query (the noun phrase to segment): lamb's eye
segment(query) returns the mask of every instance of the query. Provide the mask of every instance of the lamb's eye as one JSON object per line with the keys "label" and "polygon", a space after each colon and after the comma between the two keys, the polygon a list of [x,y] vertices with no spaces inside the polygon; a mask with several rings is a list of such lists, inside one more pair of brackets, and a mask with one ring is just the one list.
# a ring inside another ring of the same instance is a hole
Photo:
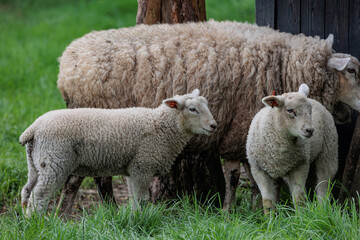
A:
{"label": "lamb's eye", "polygon": [[192,108],[189,108],[189,111],[198,113],[198,112],[194,107],[190,107]]}
{"label": "lamb's eye", "polygon": [[353,68],[348,68],[347,71],[348,72],[352,74],[353,73],[355,73],[355,69]]}
{"label": "lamb's eye", "polygon": [[294,110],[294,109],[289,108],[288,110],[287,108],[287,112],[291,114],[292,113],[295,117],[296,115],[296,114]]}

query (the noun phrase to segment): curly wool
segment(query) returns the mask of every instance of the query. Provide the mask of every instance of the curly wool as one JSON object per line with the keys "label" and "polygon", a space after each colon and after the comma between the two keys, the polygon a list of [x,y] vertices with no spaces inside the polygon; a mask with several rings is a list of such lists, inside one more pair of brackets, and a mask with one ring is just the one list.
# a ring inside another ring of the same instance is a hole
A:
{"label": "curly wool", "polygon": [[320,101],[331,111],[336,101],[336,92],[338,88],[337,75],[326,68],[326,64],[332,53],[331,47],[322,39],[278,32],[269,28],[244,23],[208,21],[210,22],[172,25],[162,24],[149,26],[139,25],[134,27],[92,32],[72,42],[66,49],[60,59],[60,72],[58,78],[58,86],[69,108],[84,107],[113,108],[139,106],[153,107],[166,97],[187,92],[198,87],[210,102],[209,107],[215,118],[221,123],[216,132],[209,138],[196,137],[191,145],[202,151],[218,145],[221,156],[225,158],[238,159],[244,152],[247,131],[252,118],[261,107],[261,98],[275,90],[279,93],[291,91],[302,83],[306,83],[313,88],[311,97]]}
{"label": "curly wool", "polygon": [[[163,106],[156,109],[141,108],[115,109],[69,109],[52,111],[40,116],[20,137],[20,143],[23,145],[32,140],[36,141],[32,154],[36,166],[45,165],[49,171],[58,164],[53,159],[70,162],[69,169],[63,167],[57,168],[58,174],[65,173],[73,173],[80,176],[110,176],[122,174],[128,175],[127,168],[130,161],[136,155],[147,156],[140,161],[147,161],[147,167],[161,173],[169,171],[172,163],[193,134],[183,131],[179,124],[179,114],[174,114],[175,110]],[[55,155],[58,151],[62,155]],[[163,139],[168,140],[163,143]]]}

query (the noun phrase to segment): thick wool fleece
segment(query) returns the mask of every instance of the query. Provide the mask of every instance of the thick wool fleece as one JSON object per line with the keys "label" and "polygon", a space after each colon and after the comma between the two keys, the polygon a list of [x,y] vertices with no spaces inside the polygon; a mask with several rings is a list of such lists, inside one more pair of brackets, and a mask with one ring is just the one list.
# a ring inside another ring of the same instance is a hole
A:
{"label": "thick wool fleece", "polygon": [[72,42],[66,49],[60,59],[60,70],[58,78],[58,86],[68,106],[72,108],[83,107],[116,108],[138,106],[153,107],[166,97],[187,92],[197,87],[211,102],[209,107],[215,118],[221,123],[216,132],[209,138],[196,137],[190,145],[195,147],[192,151],[205,151],[210,147],[216,146],[223,158],[237,160],[245,154],[246,133],[253,117],[261,107],[261,98],[275,90],[279,93],[292,91],[303,82],[312,87],[312,97],[320,101],[330,110],[337,100],[336,93],[338,86],[337,75],[326,68],[327,61],[331,56],[332,50],[325,40],[316,38],[277,32],[269,28],[243,23],[210,21],[203,23],[193,23],[173,25],[162,24],[149,26],[139,25],[134,27],[92,32]]}
{"label": "thick wool fleece", "polygon": [[45,173],[55,171],[57,176],[71,173],[81,176],[100,176],[127,175],[130,162],[133,167],[137,166],[139,170],[144,169],[161,173],[168,172],[175,158],[194,134],[184,130],[180,123],[181,114],[175,110],[165,106],[154,109],[142,108],[116,109],[76,109],[56,110],[45,114],[36,120],[20,137],[20,143],[24,144],[35,139],[32,154],[32,158],[39,171],[52,178],[56,175]]}

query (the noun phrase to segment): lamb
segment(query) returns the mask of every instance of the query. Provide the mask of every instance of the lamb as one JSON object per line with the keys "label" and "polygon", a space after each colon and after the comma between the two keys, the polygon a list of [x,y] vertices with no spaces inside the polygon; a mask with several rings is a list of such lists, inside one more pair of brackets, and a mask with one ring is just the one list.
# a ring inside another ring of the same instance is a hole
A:
{"label": "lamb", "polygon": [[309,93],[309,88],[306,84],[302,84],[297,92],[286,93],[280,96],[267,96],[261,100],[266,106],[257,113],[251,123],[248,134],[246,146],[247,157],[251,167],[251,172],[261,192],[263,205],[265,212],[274,207],[274,203],[277,202],[276,183],[276,178],[283,178],[288,185],[295,203],[300,203],[304,198],[304,191],[305,185],[308,175],[310,164],[314,162],[316,167],[317,185],[316,191],[318,198],[322,199],[325,195],[328,187],[328,181],[334,177],[338,167],[338,136],[333,118],[329,111],[317,101],[306,97]]}
{"label": "lamb", "polygon": [[240,172],[240,161],[247,167],[245,144],[249,126],[254,115],[262,108],[261,99],[274,90],[278,93],[293,91],[303,82],[312,87],[310,96],[324,105],[334,116],[338,115],[337,106],[346,103],[356,110],[360,111],[360,96],[359,63],[357,59],[347,54],[333,53],[332,47],[333,39],[331,34],[326,40],[318,38],[279,32],[267,27],[261,27],[251,24],[226,21],[222,22],[210,21],[208,22],[170,25],[164,24],[150,25],[139,25],[134,27],[92,32],[72,42],[66,49],[60,58],[60,69],[58,77],[58,87],[66,103],[69,108],[84,107],[112,108],[129,107],[137,105],[152,107],[161,100],[176,93],[182,94],[198,85],[206,98],[211,100],[209,107],[215,118],[222,123],[211,137],[205,139],[197,137],[192,140],[185,155],[196,160],[199,152],[203,154],[204,167],[215,152],[224,159],[224,169],[226,184],[224,208],[228,208],[234,200],[235,192]]}
{"label": "lamb", "polygon": [[138,206],[138,199],[147,199],[149,182],[155,174],[164,174],[168,173],[176,157],[182,150],[189,140],[196,134],[210,135],[215,131],[217,124],[209,110],[207,100],[199,95],[199,90],[195,89],[192,93],[167,99],[157,108],[97,109],[86,108],[57,110],[46,113],[37,119],[20,137],[20,144],[26,145],[28,168],[28,180],[21,193],[23,205],[29,216],[34,210],[43,211],[47,200],[53,193],[63,185],[67,177],[71,174],[82,176],[105,176],[122,175],[129,176],[129,186],[135,199],[135,207]]}

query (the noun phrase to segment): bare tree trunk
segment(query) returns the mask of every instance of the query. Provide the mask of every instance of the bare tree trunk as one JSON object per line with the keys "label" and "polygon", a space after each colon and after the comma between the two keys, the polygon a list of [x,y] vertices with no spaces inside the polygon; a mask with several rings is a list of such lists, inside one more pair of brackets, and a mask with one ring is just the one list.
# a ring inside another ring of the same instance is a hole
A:
{"label": "bare tree trunk", "polygon": [[136,21],[137,24],[146,24],[169,23],[178,23],[191,22],[206,21],[205,0],[138,0],[138,9]]}

